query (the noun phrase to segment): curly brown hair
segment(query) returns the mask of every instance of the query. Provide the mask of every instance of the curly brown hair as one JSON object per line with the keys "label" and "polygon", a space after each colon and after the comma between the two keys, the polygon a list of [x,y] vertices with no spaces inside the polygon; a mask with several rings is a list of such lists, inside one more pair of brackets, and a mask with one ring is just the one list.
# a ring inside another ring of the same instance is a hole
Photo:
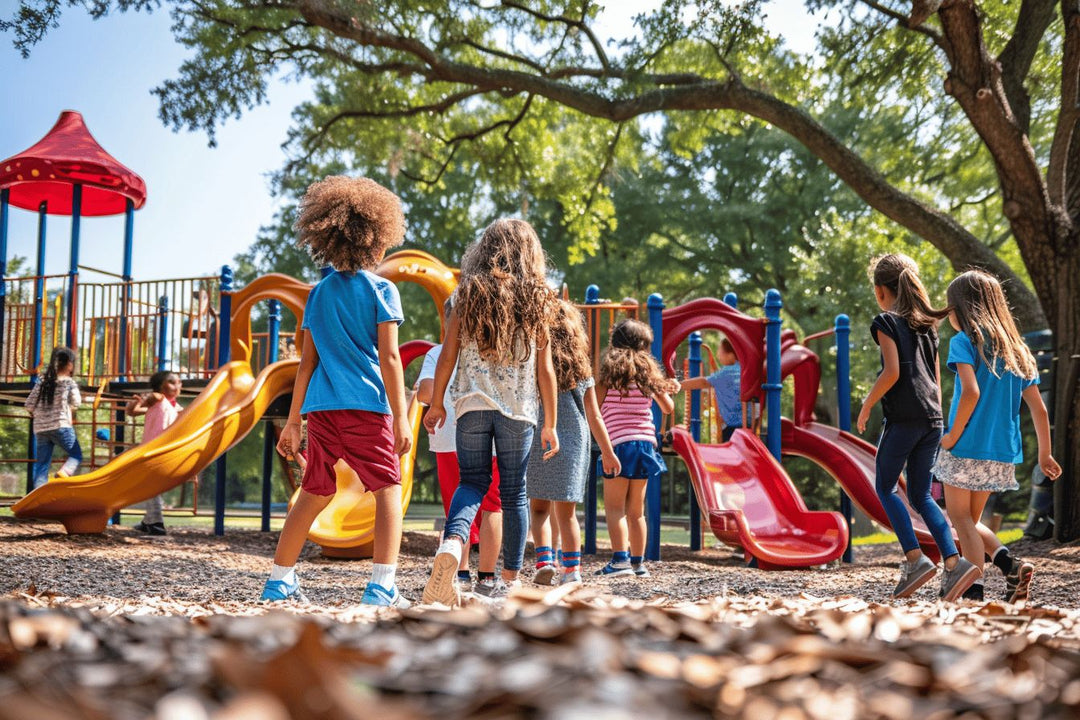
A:
{"label": "curly brown hair", "polygon": [[602,359],[599,374],[599,382],[606,387],[617,391],[626,396],[634,385],[645,396],[675,392],[679,388],[672,380],[666,377],[650,353],[653,336],[651,329],[645,323],[632,319],[626,319],[612,329],[610,344]]}
{"label": "curly brown hair", "polygon": [[466,250],[462,259],[459,283],[454,295],[454,310],[460,321],[461,339],[475,341],[482,356],[492,362],[503,364],[526,361],[531,353],[531,342],[542,345],[549,341],[548,327],[553,317],[556,296],[546,283],[546,258],[538,237],[530,224],[519,219],[500,219],[488,226],[477,241]]}
{"label": "curly brown hair", "polygon": [[394,193],[370,179],[331,176],[310,185],[300,202],[298,218],[293,226],[298,235],[296,246],[307,250],[314,262],[322,266],[329,265],[339,272],[354,273],[360,270],[373,270],[383,258],[387,249],[402,244],[405,232],[405,219],[400,200]]}
{"label": "curly brown hair", "polygon": [[581,382],[592,377],[588,338],[585,328],[583,315],[573,304],[563,300],[558,300],[555,310],[554,323],[550,330],[553,363],[559,392],[566,392],[575,388]]}

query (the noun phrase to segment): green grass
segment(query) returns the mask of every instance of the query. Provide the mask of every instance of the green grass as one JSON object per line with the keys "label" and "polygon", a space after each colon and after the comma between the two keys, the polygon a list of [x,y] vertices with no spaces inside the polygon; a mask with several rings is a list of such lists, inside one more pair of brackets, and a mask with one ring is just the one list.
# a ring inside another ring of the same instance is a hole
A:
{"label": "green grass", "polygon": [[[897,537],[894,533],[885,532],[881,532],[852,539],[852,546],[867,546],[893,543],[897,542]],[[1023,528],[1008,528],[1000,531],[996,534],[1002,543],[1008,544],[1019,540],[1023,534]]]}

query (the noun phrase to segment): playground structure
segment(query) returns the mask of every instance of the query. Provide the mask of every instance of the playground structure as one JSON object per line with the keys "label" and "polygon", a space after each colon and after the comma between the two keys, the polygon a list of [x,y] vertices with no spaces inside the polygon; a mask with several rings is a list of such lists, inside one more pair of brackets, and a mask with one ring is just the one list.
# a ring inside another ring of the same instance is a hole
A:
{"label": "playground structure", "polygon": [[[301,323],[310,284],[282,275],[267,274],[234,291],[228,266],[218,276],[135,283],[130,276],[134,210],[146,201],[145,184],[94,143],[77,113],[65,112],[46,139],[0,166],[0,262],[6,263],[9,205],[39,210],[37,276],[4,279],[0,301],[4,329],[0,337],[0,399],[16,404],[32,386],[43,357],[62,340],[78,351],[78,377],[97,390],[93,404],[89,474],[51,481],[14,505],[16,516],[56,519],[70,532],[100,532],[119,509],[154,497],[215,464],[215,533],[224,533],[227,451],[265,420],[262,527],[269,530],[270,479],[275,441],[272,418],[283,416],[296,371],[296,359],[278,360],[279,348],[288,335],[279,331],[282,305]],[[736,297],[698,299],[665,311],[661,295],[650,296],[646,308],[654,333],[654,353],[673,375],[677,349],[688,341],[688,375],[702,374],[701,330],[719,330],[731,341],[742,370],[740,393],[744,406],[744,427],[725,445],[701,443],[704,417],[708,437],[717,437],[716,410],[703,412],[701,390],[688,393],[684,427],[672,428],[673,447],[686,463],[691,477],[691,548],[700,549],[700,520],[703,514],[718,540],[742,548],[762,567],[820,566],[850,552],[850,507],[839,513],[809,511],[780,463],[783,454],[805,457],[824,468],[863,512],[886,527],[889,523],[874,490],[874,447],[850,434],[847,317],[837,318],[836,332],[839,428],[819,424],[813,419],[821,375],[820,360],[789,331],[781,332],[779,293],[768,291],[763,320],[738,312]],[[170,369],[201,391],[178,422],[155,440],[135,447],[122,411],[123,401],[158,369]],[[309,536],[331,556],[368,555],[373,531],[373,502],[350,470],[340,467],[337,497],[316,521]],[[79,214],[101,214],[125,211],[125,270],[119,283],[81,283],[78,277],[78,225]],[[414,281],[429,291],[438,314],[456,285],[457,272],[422,251],[406,250],[385,259],[376,272],[396,282]],[[623,317],[638,317],[638,303],[603,303],[596,286],[589,286],[582,309],[589,330],[595,372],[608,329]],[[72,260],[67,275],[46,276],[43,265],[46,214],[72,214]],[[660,479],[648,482],[649,559],[659,559]],[[585,552],[596,553],[597,481],[591,477],[586,503]],[[56,150],[66,144],[95,152],[97,175]],[[416,442],[402,461],[403,513],[410,503]],[[780,419],[780,389],[786,376],[795,383],[793,420]],[[432,343],[414,340],[401,346],[404,364],[422,356]],[[252,333],[252,311],[267,302],[268,332]],[[933,557],[937,551],[919,516],[912,514],[919,540]],[[409,411],[415,439],[420,427],[420,406],[410,397]],[[755,432],[764,406],[765,442]],[[32,432],[27,461],[34,456]]]}

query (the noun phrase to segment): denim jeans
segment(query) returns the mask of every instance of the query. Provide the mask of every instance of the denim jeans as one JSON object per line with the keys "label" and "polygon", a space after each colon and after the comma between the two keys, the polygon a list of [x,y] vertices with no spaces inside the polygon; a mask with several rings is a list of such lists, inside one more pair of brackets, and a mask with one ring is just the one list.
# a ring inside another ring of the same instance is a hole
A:
{"label": "denim jeans", "polygon": [[913,509],[922,517],[944,559],[957,553],[951,530],[941,510],[931,497],[931,470],[942,435],[942,425],[926,422],[887,422],[878,445],[876,460],[876,492],[905,553],[919,547],[909,514],[903,502],[897,495],[899,477],[906,464],[907,497]]}
{"label": "denim jeans", "polygon": [[36,433],[36,446],[34,468],[34,488],[38,487],[48,481],[54,446],[59,446],[67,453],[68,457],[61,469],[69,475],[73,474],[80,464],[83,456],[74,429],[67,427]]}
{"label": "denim jeans", "polygon": [[529,510],[525,489],[525,475],[532,443],[534,424],[511,419],[494,410],[469,411],[457,419],[456,444],[460,475],[460,482],[450,504],[444,537],[457,536],[467,545],[471,526],[492,481],[492,442],[494,442],[500,479],[500,495],[503,513],[503,568],[515,572],[521,569],[528,530]]}

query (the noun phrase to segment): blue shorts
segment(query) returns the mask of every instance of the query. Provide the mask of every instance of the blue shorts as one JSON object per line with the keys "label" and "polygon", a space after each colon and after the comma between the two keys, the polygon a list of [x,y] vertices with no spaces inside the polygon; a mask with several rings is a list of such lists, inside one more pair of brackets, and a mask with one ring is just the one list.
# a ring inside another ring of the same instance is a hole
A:
{"label": "blue shorts", "polygon": [[[644,480],[655,474],[666,472],[667,467],[657,447],[649,441],[636,440],[619,443],[613,447],[614,451],[621,464],[621,477],[633,480]],[[598,460],[597,469],[597,476],[603,477],[602,461]]]}

